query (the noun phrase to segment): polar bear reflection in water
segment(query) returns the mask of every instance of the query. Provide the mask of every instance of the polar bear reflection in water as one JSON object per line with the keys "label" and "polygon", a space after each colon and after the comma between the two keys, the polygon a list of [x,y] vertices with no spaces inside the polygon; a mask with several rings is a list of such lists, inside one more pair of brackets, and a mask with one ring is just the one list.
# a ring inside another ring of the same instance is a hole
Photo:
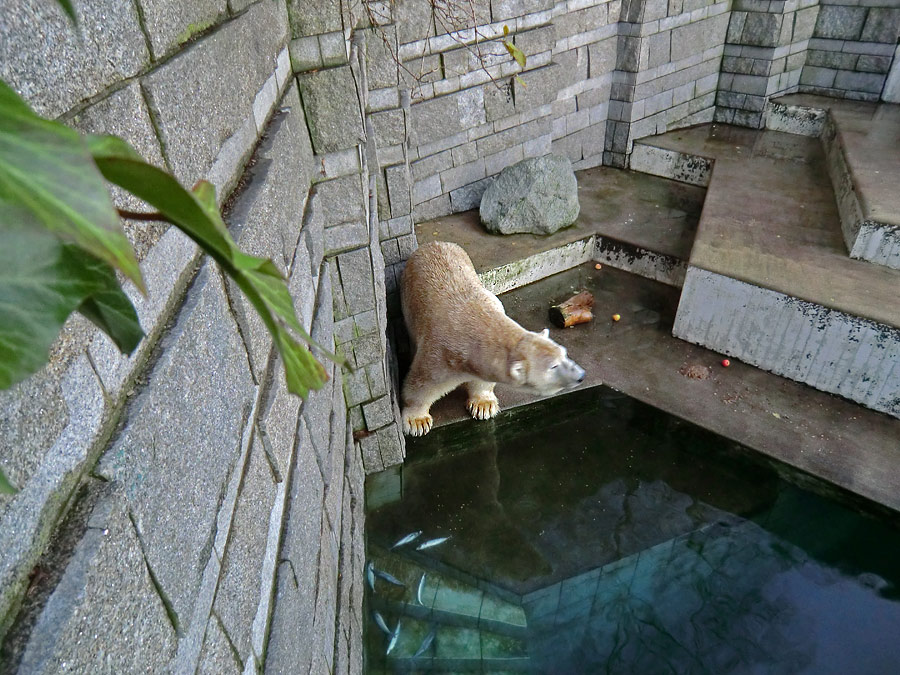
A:
{"label": "polar bear reflection in water", "polygon": [[405,434],[420,437],[431,430],[434,421],[428,411],[434,402],[463,383],[468,392],[467,407],[473,418],[486,421],[501,411],[494,389],[496,383],[508,384],[544,395],[551,395],[582,382],[585,371],[568,357],[565,348],[550,339],[548,329],[538,333],[528,331],[507,316],[500,300],[482,285],[468,255],[460,246],[446,242],[433,242],[420,247],[410,258],[404,271],[401,286],[402,309],[414,352],[413,360],[402,389],[402,419]]}

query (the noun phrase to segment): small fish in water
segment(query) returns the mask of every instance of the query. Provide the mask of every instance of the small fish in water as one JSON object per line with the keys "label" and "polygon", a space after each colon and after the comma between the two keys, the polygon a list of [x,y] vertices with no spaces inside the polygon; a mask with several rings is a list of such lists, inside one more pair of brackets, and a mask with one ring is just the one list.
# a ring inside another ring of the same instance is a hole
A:
{"label": "small fish in water", "polygon": [[420,605],[425,606],[423,601],[422,596],[424,589],[426,575],[427,574],[423,573],[420,580],[419,584],[418,584],[416,596],[417,600]]}
{"label": "small fish in water", "polygon": [[436,546],[440,545],[450,538],[449,536],[429,540],[424,542],[417,547],[416,550],[422,550]]}
{"label": "small fish in water", "polygon": [[421,644],[415,653],[413,658],[417,658],[425,653],[429,648],[434,640],[436,636],[436,629],[432,628],[430,632],[426,635]]}
{"label": "small fish in water", "polygon": [[399,637],[400,631],[400,622],[399,618],[397,624],[392,634],[386,651],[386,655],[392,651],[396,644]]}
{"label": "small fish in water", "polygon": [[406,535],[396,542],[391,548],[392,549],[405,545],[410,543],[419,537],[422,533],[422,531],[415,531]]}
{"label": "small fish in water", "polygon": [[375,570],[374,565],[370,560],[366,566],[366,579],[369,586],[374,593],[375,590]]}
{"label": "small fish in water", "polygon": [[394,585],[405,587],[406,584],[387,572],[373,567],[374,574],[386,581]]}
{"label": "small fish in water", "polygon": [[388,627],[382,615],[377,611],[373,611],[373,618],[376,624],[386,635],[391,636],[391,631]]}

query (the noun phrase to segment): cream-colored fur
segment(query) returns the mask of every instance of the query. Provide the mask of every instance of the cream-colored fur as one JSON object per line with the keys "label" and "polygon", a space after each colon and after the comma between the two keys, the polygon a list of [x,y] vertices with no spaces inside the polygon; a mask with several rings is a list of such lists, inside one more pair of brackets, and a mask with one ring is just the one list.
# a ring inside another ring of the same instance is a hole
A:
{"label": "cream-colored fur", "polygon": [[482,420],[494,417],[500,409],[494,390],[495,383],[511,384],[549,395],[581,381],[585,372],[567,357],[565,349],[549,338],[547,330],[537,333],[529,332],[507,316],[500,300],[482,285],[468,256],[460,246],[444,242],[434,242],[421,247],[409,258],[401,283],[402,309],[415,355],[402,390],[404,432],[417,437],[429,432],[433,423],[429,410],[434,402],[460,385],[465,383],[468,394],[467,406],[472,417]]}

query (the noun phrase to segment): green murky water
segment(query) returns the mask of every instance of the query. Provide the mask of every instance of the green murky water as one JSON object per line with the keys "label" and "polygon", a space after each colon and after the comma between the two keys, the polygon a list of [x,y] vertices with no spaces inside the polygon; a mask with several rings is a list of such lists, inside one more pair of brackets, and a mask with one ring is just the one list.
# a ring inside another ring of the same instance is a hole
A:
{"label": "green murky water", "polygon": [[[504,414],[494,422],[443,427],[410,446],[404,467],[368,478],[368,557],[378,571],[386,571],[404,586],[377,577],[366,598],[367,672],[602,673],[818,673],[889,674],[900,672],[900,530],[787,482],[737,445],[610,390],[598,387]],[[391,549],[404,534],[423,531],[412,543]],[[450,536],[443,544],[417,551],[423,541]],[[387,632],[376,627],[375,612],[383,619]]]}

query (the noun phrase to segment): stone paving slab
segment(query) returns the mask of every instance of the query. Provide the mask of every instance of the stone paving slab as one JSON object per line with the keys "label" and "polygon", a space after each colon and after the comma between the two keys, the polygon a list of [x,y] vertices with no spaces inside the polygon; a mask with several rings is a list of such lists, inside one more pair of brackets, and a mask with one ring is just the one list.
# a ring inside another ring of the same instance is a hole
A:
{"label": "stone paving slab", "polygon": [[[603,384],[745,445],[771,458],[894,511],[900,511],[900,421],[840,398],[733,360],[729,368],[720,367],[721,355],[672,337],[671,332],[679,297],[679,290],[608,267],[598,271],[589,263],[501,296],[509,315],[531,331],[549,326],[551,337],[567,347],[569,355],[588,371],[584,387]],[[582,289],[588,289],[595,295],[594,322],[560,330],[548,324],[548,307]],[[461,389],[440,400],[431,410],[437,426],[468,418]],[[536,398],[499,384],[496,390],[503,410],[533,402]],[[708,379],[688,379],[678,371],[685,365],[703,365],[711,370]],[[408,439],[409,456],[415,459],[417,442]],[[620,322],[610,320],[613,313],[621,314]],[[472,425],[490,423],[470,421]]]}

